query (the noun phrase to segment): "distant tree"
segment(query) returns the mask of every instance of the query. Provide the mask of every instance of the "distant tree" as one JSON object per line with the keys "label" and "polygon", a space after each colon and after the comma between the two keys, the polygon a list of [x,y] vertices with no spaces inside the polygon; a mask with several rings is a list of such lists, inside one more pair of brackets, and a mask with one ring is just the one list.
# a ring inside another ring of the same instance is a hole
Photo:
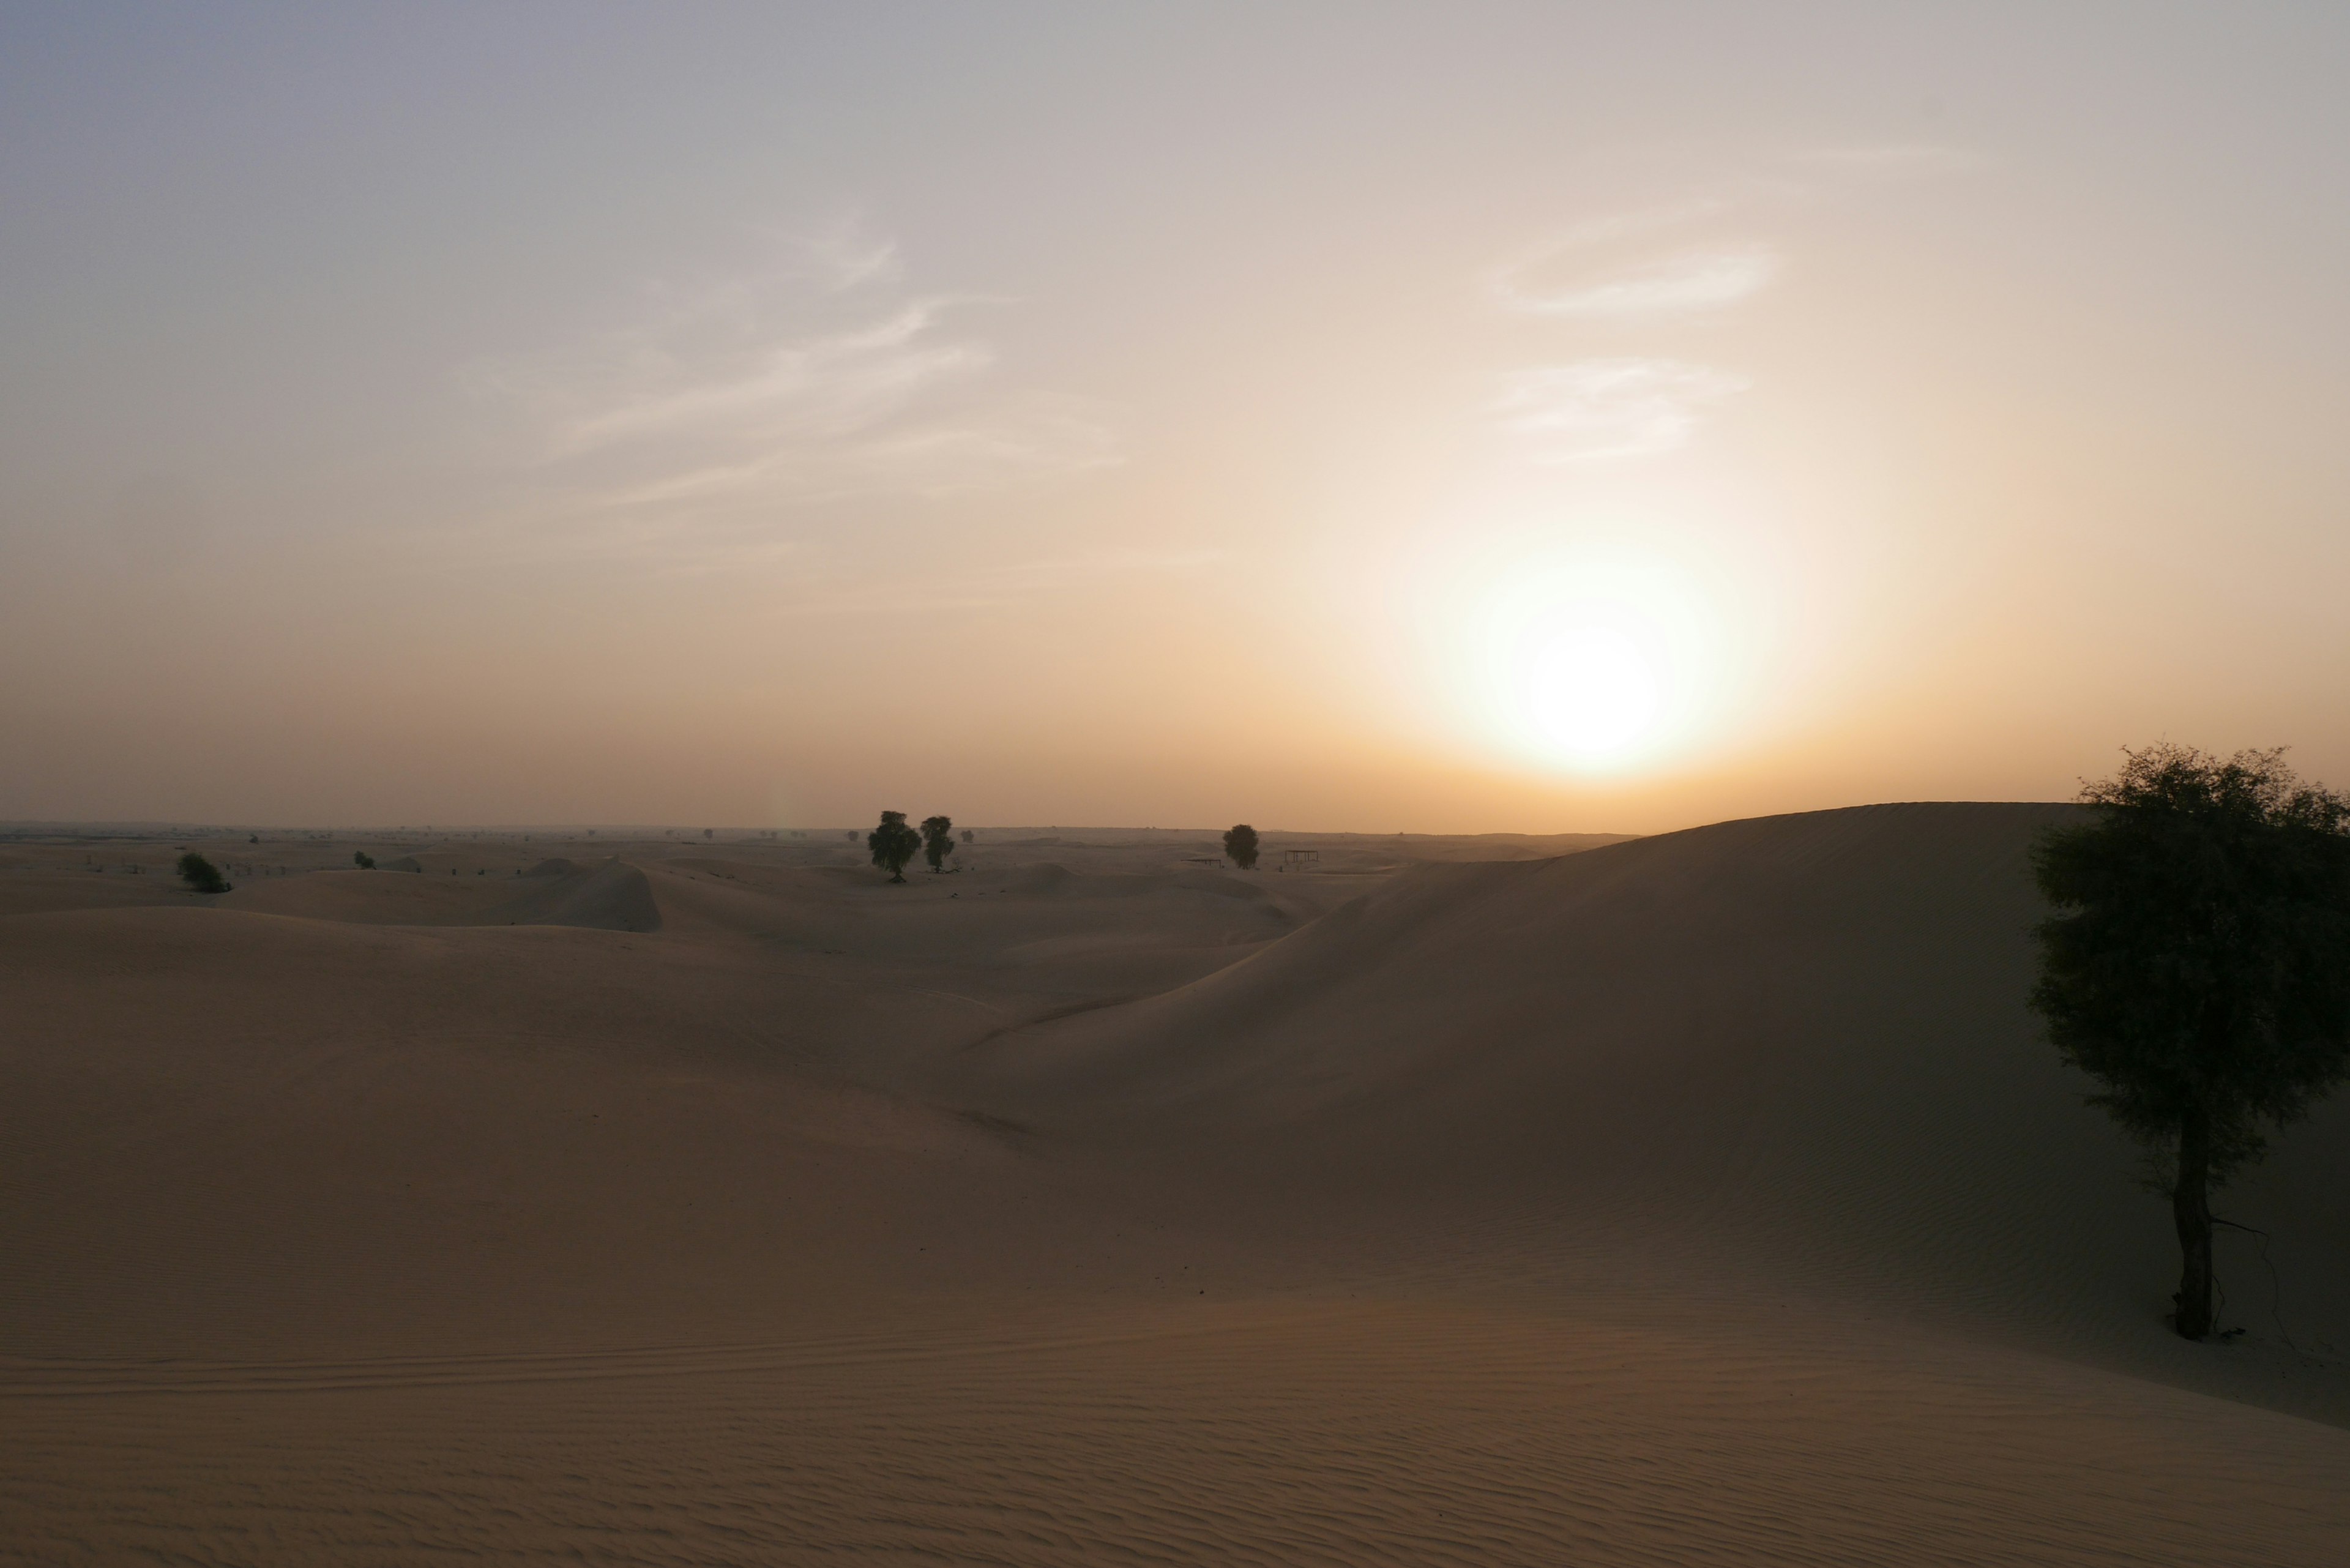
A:
{"label": "distant tree", "polygon": [[376,863],[374,858],[363,851],[354,851],[353,864],[359,869],[374,869]]}
{"label": "distant tree", "polygon": [[846,834],[846,838],[852,843],[857,839],[858,836],[856,832],[852,829]]}
{"label": "distant tree", "polygon": [[2172,1323],[2180,1336],[2199,1341],[2214,1329],[2211,1189],[2264,1154],[2263,1127],[2281,1127],[2302,1116],[2350,1071],[2350,798],[2297,780],[2276,751],[2240,753],[2226,760],[2166,742],[2126,756],[2119,776],[2084,788],[2092,820],[2047,833],[2034,852],[2038,886],[2060,912],[2037,928],[2043,971],[2030,999],[2064,1056],[2104,1085],[2092,1098],[2149,1150],[2150,1187],[2168,1188],[2184,1265]]}
{"label": "distant tree", "polygon": [[704,836],[706,840],[714,838],[714,828],[705,828],[704,833]]}
{"label": "distant tree", "polygon": [[215,866],[201,854],[191,852],[182,855],[177,864],[178,875],[198,894],[220,894],[230,890],[231,887]]}
{"label": "distant tree", "polygon": [[903,883],[903,867],[921,846],[922,836],[908,824],[903,812],[883,811],[878,827],[867,836],[867,844],[874,865],[890,871],[892,882]]}
{"label": "distant tree", "polygon": [[975,835],[972,829],[966,828],[961,831],[961,838],[963,844],[970,845],[975,842]]}
{"label": "distant tree", "polygon": [[256,844],[259,842],[257,834],[250,835],[248,840],[249,844]]}
{"label": "distant tree", "polygon": [[1259,856],[1259,841],[1257,832],[1250,825],[1241,824],[1227,830],[1223,836],[1224,853],[1237,867],[1244,870],[1253,868]]}
{"label": "distant tree", "polygon": [[940,815],[925,818],[920,828],[924,854],[934,874],[941,872],[945,859],[956,851],[951,821],[947,815]]}

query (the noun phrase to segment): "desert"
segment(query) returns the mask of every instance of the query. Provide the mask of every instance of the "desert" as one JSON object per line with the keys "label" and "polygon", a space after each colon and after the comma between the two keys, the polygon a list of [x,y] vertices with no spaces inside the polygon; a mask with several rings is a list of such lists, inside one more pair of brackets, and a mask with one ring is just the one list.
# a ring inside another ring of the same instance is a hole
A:
{"label": "desert", "polygon": [[16,1561],[398,1562],[439,1552],[593,1561],[2090,1562],[2333,1563],[2345,1546],[2350,1416],[2340,1106],[2293,1129],[2238,1193],[2220,1262],[2234,1338],[2191,1346],[2162,1325],[2173,1247],[2117,1134],[2090,1107],[2025,1014],[2032,835],[2070,806],[1919,803],[1759,819],[1614,843],[1321,837],[1315,872],[1208,867],[1201,834],[983,831],[958,871],[891,884],[841,837],[368,843],[416,870],[348,870],[352,835],[225,846],[224,863],[277,867],[211,901],[121,869],[193,841],[9,842],[5,872],[7,1552]]}
{"label": "desert", "polygon": [[2342,1568],[2350,1563],[2350,6],[2143,0],[1333,0],[53,4],[0,4],[0,1568],[406,1568],[431,1563],[1263,1568]]}

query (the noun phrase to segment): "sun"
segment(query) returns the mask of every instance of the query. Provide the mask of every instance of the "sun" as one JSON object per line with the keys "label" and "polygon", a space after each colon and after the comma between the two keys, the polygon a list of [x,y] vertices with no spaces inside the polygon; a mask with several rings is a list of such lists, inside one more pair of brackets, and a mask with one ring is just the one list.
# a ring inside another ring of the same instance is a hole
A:
{"label": "sun", "polygon": [[1467,657],[1459,661],[1468,707],[1479,728],[1511,750],[1541,765],[1586,774],[1622,772],[1654,760],[1690,738],[1700,722],[1716,662],[1711,620],[1692,585],[1668,563],[1633,556],[1520,556],[1499,566],[1484,584],[1456,600],[1455,635]]}
{"label": "sun", "polygon": [[1614,625],[1569,622],[1534,635],[1517,657],[1518,689],[1513,702],[1526,728],[1544,748],[1564,758],[1601,764],[1635,750],[1657,730],[1664,711],[1663,683],[1653,662],[1634,637]]}

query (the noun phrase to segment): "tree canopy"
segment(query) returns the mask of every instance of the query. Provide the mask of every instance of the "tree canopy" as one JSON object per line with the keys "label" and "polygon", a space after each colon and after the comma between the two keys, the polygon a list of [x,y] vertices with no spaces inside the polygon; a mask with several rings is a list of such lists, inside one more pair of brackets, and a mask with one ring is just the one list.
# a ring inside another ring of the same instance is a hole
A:
{"label": "tree canopy", "polygon": [[2295,777],[2277,751],[2239,753],[2227,760],[2168,743],[2128,753],[2118,777],[2085,787],[2091,820],[2046,834],[2034,855],[2039,888],[2059,911],[2037,929],[2043,970],[2030,999],[2064,1057],[2100,1082],[2093,1099],[2150,1150],[2171,1197],[2185,1263],[2174,1326],[2190,1339],[2211,1332],[2210,1189],[2264,1152],[2264,1132],[2299,1118],[2350,1071],[2350,799]]}
{"label": "tree canopy", "polygon": [[178,875],[196,892],[202,894],[219,894],[230,890],[231,887],[217,867],[202,855],[192,851],[182,855],[177,864]]}
{"label": "tree canopy", "polygon": [[957,847],[953,836],[953,826],[951,818],[943,815],[935,815],[925,819],[920,827],[924,854],[934,874],[942,871],[944,859],[954,853]]}
{"label": "tree canopy", "polygon": [[1241,869],[1252,869],[1256,863],[1259,856],[1259,843],[1257,832],[1248,824],[1239,824],[1227,830],[1222,836],[1225,855]]}
{"label": "tree canopy", "polygon": [[903,869],[921,846],[921,836],[908,825],[904,812],[885,811],[880,814],[879,825],[866,836],[873,865],[889,871],[892,882],[904,882]]}

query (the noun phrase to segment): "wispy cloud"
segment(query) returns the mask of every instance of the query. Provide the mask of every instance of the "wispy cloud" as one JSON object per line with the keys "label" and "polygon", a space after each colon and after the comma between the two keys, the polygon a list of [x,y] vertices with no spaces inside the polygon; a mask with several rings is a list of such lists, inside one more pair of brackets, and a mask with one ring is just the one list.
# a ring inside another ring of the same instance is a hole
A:
{"label": "wispy cloud", "polygon": [[[768,265],[753,272],[655,288],[639,319],[558,352],[476,364],[466,378],[475,393],[520,411],[533,449],[524,457],[537,514],[568,517],[609,540],[690,535],[746,515],[853,495],[943,496],[1034,482],[1118,462],[1120,445],[1097,408],[1080,398],[1003,385],[996,347],[967,324],[994,302],[965,295],[906,293],[898,247],[851,224],[777,244]],[[611,513],[631,515],[625,526],[593,521]]]}
{"label": "wispy cloud", "polygon": [[1545,317],[1628,322],[1715,311],[1738,304],[1765,287],[1779,273],[1782,261],[1773,245],[1751,236],[1721,236],[1721,226],[1752,202],[1725,196],[1709,196],[1587,220],[1543,239],[1489,268],[1483,282],[1496,302],[1513,312]]}
{"label": "wispy cloud", "polygon": [[1690,249],[1600,269],[1577,265],[1573,246],[1555,247],[1496,272],[1492,287],[1509,307],[1532,315],[1622,321],[1718,310],[1738,304],[1762,289],[1780,271],[1779,255],[1765,244],[1748,242],[1721,247]]}
{"label": "wispy cloud", "polygon": [[860,223],[846,217],[826,227],[803,234],[781,234],[775,237],[785,249],[796,252],[815,276],[837,291],[866,283],[894,281],[903,275],[904,265],[896,242],[869,233]]}
{"label": "wispy cloud", "polygon": [[1560,464],[1655,455],[1684,446],[1695,430],[1701,407],[1745,389],[1751,384],[1742,377],[1713,368],[1666,358],[1617,358],[1586,359],[1513,372],[1490,410],[1503,429],[1523,442],[1536,462]]}
{"label": "wispy cloud", "polygon": [[1687,200],[1625,210],[1574,223],[1489,266],[1480,281],[1493,302],[1514,316],[1605,331],[1617,355],[1544,364],[1512,372],[1486,413],[1537,462],[1570,463],[1662,454],[1688,443],[1705,407],[1752,386],[1744,375],[1675,358],[1620,355],[1630,332],[1725,313],[1762,295],[1785,270],[1783,251],[1754,230],[1869,183],[1883,184],[1960,172],[1980,166],[1971,154],[1942,146],[1889,143],[1819,147],[1772,158]]}
{"label": "wispy cloud", "polygon": [[1488,269],[1482,282],[1496,301],[1510,310],[1533,315],[1627,323],[1722,310],[1762,292],[1784,269],[1779,248],[1750,232],[1764,219],[1836,199],[1858,187],[1963,173],[1982,167],[1978,156],[1949,146],[1903,142],[1822,146],[1781,154],[1725,180],[1700,195],[1586,219],[1546,236]]}

